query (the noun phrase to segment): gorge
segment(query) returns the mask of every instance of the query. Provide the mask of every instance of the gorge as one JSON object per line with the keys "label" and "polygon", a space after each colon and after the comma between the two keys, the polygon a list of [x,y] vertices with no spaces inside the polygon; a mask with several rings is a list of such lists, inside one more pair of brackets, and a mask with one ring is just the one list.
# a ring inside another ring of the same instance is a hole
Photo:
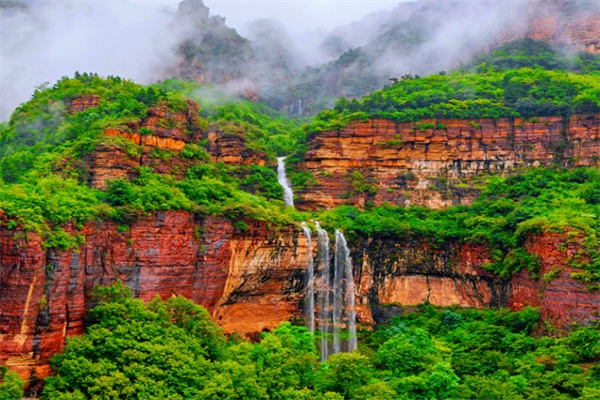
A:
{"label": "gorge", "polygon": [[[577,321],[584,324],[599,317],[600,295],[568,275],[576,270],[569,266],[568,256],[583,251],[583,242],[570,239],[563,245],[569,233],[544,233],[528,237],[525,247],[541,259],[540,276],[560,268],[559,277],[549,282],[532,279],[526,270],[509,279],[499,277],[482,268],[492,259],[486,244],[452,243],[439,246],[420,239],[400,240],[387,236],[355,239],[349,253],[343,251],[343,238],[336,233],[335,271],[329,271],[329,235],[317,224],[318,239],[315,251],[306,232],[296,227],[273,230],[265,222],[243,219],[248,228],[240,229],[228,218],[200,217],[185,211],[151,213],[123,232],[115,222],[89,222],[82,228],[70,227],[85,237],[85,244],[74,250],[44,249],[40,235],[11,227],[5,214],[0,235],[0,276],[1,318],[0,355],[4,364],[19,372],[35,388],[49,372],[48,359],[62,348],[67,337],[83,333],[85,312],[91,307],[89,293],[95,284],[107,284],[119,278],[132,288],[134,295],[148,301],[158,294],[163,298],[181,294],[206,307],[225,332],[256,337],[261,331],[273,329],[279,322],[302,316],[312,306],[304,300],[307,288],[306,273],[314,255],[314,294],[317,304],[315,326],[326,333],[334,333],[341,318],[340,294],[330,299],[327,288],[333,285],[337,289],[349,258],[355,266],[356,288],[351,288],[352,277],[346,277],[349,293],[356,295],[357,322],[362,327],[385,321],[402,307],[427,302],[435,306],[506,307],[516,310],[528,305],[540,307],[543,318],[559,328]],[[510,124],[481,121],[482,128],[475,130],[469,121],[447,121],[449,136],[417,136],[390,122],[378,121],[352,126],[342,131],[313,135],[305,165],[333,171],[337,179],[315,174],[318,179],[325,179],[330,190],[320,186],[301,192],[299,205],[331,204],[332,191],[341,192],[348,183],[343,177],[350,171],[368,165],[377,186],[397,182],[389,171],[413,171],[421,182],[442,170],[450,176],[470,178],[494,168],[506,172],[520,164],[544,163],[563,155],[559,162],[569,162],[572,153],[578,155],[577,163],[597,163],[592,156],[599,137],[599,115],[574,116],[562,131],[562,119],[542,119],[537,123],[525,123],[516,134]],[[347,155],[313,157],[326,150],[328,137],[339,138],[338,151],[346,151],[345,136],[355,146],[369,146],[366,161]],[[93,183],[101,170],[103,179],[110,179],[111,160],[116,160],[109,147],[104,151],[106,163],[90,165]],[[402,194],[412,190],[414,202],[426,198],[424,193],[440,194],[410,179]],[[172,133],[156,131],[144,148],[166,146]],[[389,149],[374,144],[395,136],[397,131],[404,135],[403,145]],[[435,146],[454,149],[455,159],[436,160]],[[542,144],[566,140],[563,154],[557,155]],[[428,168],[408,168],[403,165],[405,157]],[[384,160],[399,153],[404,154],[394,166]],[[446,203],[465,202],[464,197],[448,197]],[[527,140],[535,140],[540,146],[527,147]],[[321,353],[328,354],[327,343],[322,341]],[[333,318],[332,326],[319,324]],[[339,351],[340,343],[336,340],[333,352]],[[446,193],[466,193],[457,189]],[[502,154],[501,162],[494,154]]]}
{"label": "gorge", "polygon": [[[281,359],[289,358],[288,347],[305,347],[309,380],[339,371],[329,366],[382,361],[393,375],[407,373],[396,385],[397,394],[409,387],[411,363],[395,361],[395,344],[408,354],[428,348],[427,380],[443,376],[458,385],[450,365],[453,353],[424,328],[446,335],[462,344],[452,350],[461,354],[462,377],[469,377],[467,332],[477,324],[493,334],[475,347],[497,345],[524,357],[511,365],[492,347],[484,357],[489,369],[516,372],[506,381],[521,391],[527,361],[549,373],[563,366],[550,355],[522,350],[566,335],[560,351],[577,349],[575,375],[593,379],[597,351],[585,342],[598,333],[600,301],[600,103],[597,58],[579,59],[578,71],[546,69],[535,63],[544,57],[507,56],[502,51],[470,72],[459,70],[420,77],[409,74],[360,100],[343,98],[306,124],[246,99],[207,107],[195,83],[171,80],[144,87],[120,78],[77,73],[37,92],[0,126],[0,363],[27,380],[27,394],[38,395],[46,378],[54,373],[50,359],[94,325],[95,289],[121,281],[134,297],[155,308],[151,312],[168,316],[166,301],[190,301],[205,308],[228,339],[229,360],[198,351],[200,369],[218,360],[218,373],[230,377],[248,373],[235,365],[254,362],[261,367],[269,363],[267,353],[277,347]],[[531,65],[501,69],[506,59],[531,60]],[[597,393],[579,388],[568,393],[572,397]],[[531,52],[537,45],[527,40],[516,44]],[[431,382],[423,380],[414,390],[417,396]],[[497,339],[494,326],[502,326],[504,338]],[[388,384],[372,377],[380,389],[385,392]],[[343,391],[312,385],[323,393]],[[466,331],[453,331],[464,321]]]}

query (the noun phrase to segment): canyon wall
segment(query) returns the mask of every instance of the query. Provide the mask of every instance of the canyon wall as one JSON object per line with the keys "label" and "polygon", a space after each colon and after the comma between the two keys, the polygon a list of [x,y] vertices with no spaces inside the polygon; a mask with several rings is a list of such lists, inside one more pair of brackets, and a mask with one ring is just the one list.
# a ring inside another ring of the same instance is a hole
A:
{"label": "canyon wall", "polygon": [[314,176],[314,183],[296,192],[298,208],[304,210],[325,209],[347,204],[363,207],[368,202],[379,205],[385,202],[403,206],[418,204],[434,208],[441,208],[461,204],[470,204],[479,193],[486,176],[490,174],[506,174],[524,168],[556,165],[569,166],[600,166],[600,115],[575,115],[567,120],[561,117],[543,117],[530,119],[430,120],[425,120],[414,123],[397,123],[387,120],[356,121],[339,130],[311,134],[308,139],[309,150],[298,167]]}
{"label": "canyon wall", "polygon": [[576,279],[571,275],[582,271],[572,266],[575,256],[584,262],[589,257],[580,235],[561,234],[547,233],[529,238],[525,245],[528,252],[540,259],[540,270],[534,273],[524,270],[509,279],[503,279],[486,270],[484,266],[492,261],[488,248],[484,245],[467,243],[461,244],[456,243],[433,246],[425,241],[412,239],[404,241],[379,237],[364,239],[354,246],[352,251],[357,289],[359,318],[363,324],[385,322],[396,313],[402,312],[402,306],[414,306],[426,302],[436,306],[449,306],[458,305],[462,307],[487,308],[505,307],[517,311],[526,306],[540,307],[541,318],[560,332],[568,331],[574,323],[586,325],[600,318],[600,292],[589,290],[586,284]]}
{"label": "canyon wall", "polygon": [[176,295],[182,295],[206,307],[227,333],[237,332],[256,337],[262,330],[271,330],[282,321],[301,315],[299,304],[303,295],[303,279],[308,253],[304,236],[291,228],[275,231],[262,222],[248,221],[248,230],[235,229],[230,220],[213,217],[198,217],[186,212],[164,212],[136,222],[126,231],[109,222],[90,222],[81,231],[87,242],[76,251],[57,251],[43,248],[39,235],[12,229],[0,228],[0,364],[9,366],[31,381],[30,392],[35,392],[41,379],[50,373],[48,361],[52,354],[61,350],[66,337],[84,333],[84,314],[91,306],[90,293],[96,284],[106,285],[120,279],[132,289],[134,295],[148,302],[157,295],[164,299]]}
{"label": "canyon wall", "polygon": [[[41,385],[41,379],[51,373],[48,363],[51,356],[62,349],[66,338],[84,333],[84,315],[93,305],[90,295],[95,285],[106,285],[120,279],[131,288],[134,295],[148,302],[157,295],[165,299],[179,294],[205,306],[226,333],[237,332],[255,340],[262,331],[271,330],[281,322],[302,317],[308,249],[306,239],[298,228],[271,229],[265,222],[247,220],[248,229],[235,228],[228,219],[172,211],[157,214],[134,223],[128,231],[111,222],[90,222],[79,231],[87,240],[77,251],[44,249],[39,236],[16,229],[0,228],[0,364],[8,366],[30,381],[29,392],[34,395]],[[540,257],[542,268],[535,278],[525,270],[511,279],[501,279],[482,268],[490,259],[486,246],[470,244],[449,244],[437,247],[418,239],[402,241],[392,237],[384,237],[357,239],[351,246],[356,281],[358,324],[367,328],[403,311],[400,306],[412,306],[427,302],[435,306],[492,307],[509,307],[517,311],[527,305],[540,307],[543,318],[559,328],[567,329],[573,322],[588,323],[599,318],[600,293],[589,291],[585,285],[569,276],[576,271],[568,261],[576,254],[585,254],[580,240],[557,234],[545,234],[528,240],[527,250]]]}
{"label": "canyon wall", "polygon": [[[206,307],[226,333],[237,332],[255,339],[263,331],[302,315],[308,248],[300,227],[270,227],[266,222],[246,220],[247,229],[236,228],[230,219],[181,212],[160,212],[148,215],[125,227],[112,222],[90,221],[82,229],[69,228],[85,236],[85,243],[75,251],[44,249],[40,235],[12,227],[0,209],[0,364],[9,366],[30,382],[28,392],[35,395],[48,373],[50,356],[63,348],[66,337],[84,333],[86,311],[93,306],[90,295],[95,284],[106,285],[120,279],[130,287],[134,295],[148,302],[157,295],[164,298],[181,294]],[[437,207],[469,203],[481,188],[482,178],[491,173],[501,174],[536,165],[598,165],[600,115],[576,116],[568,121],[558,118],[540,118],[533,120],[423,121],[417,124],[398,124],[388,121],[355,122],[341,130],[310,135],[308,152],[300,168],[312,173],[319,184],[300,191],[297,203],[303,209],[327,208],[346,203],[364,205],[366,201],[406,205],[412,202]],[[400,239],[393,237],[358,238],[350,244],[355,268],[358,322],[366,327],[384,321],[403,307],[428,302],[437,306],[508,307],[517,310],[528,305],[539,306],[543,317],[558,327],[567,327],[573,322],[587,323],[598,318],[600,295],[570,276],[576,269],[570,266],[573,255],[587,257],[581,240],[567,234],[546,234],[528,239],[527,251],[540,257],[542,268],[536,277],[525,270],[510,280],[500,278],[483,269],[490,260],[488,249],[482,245],[456,243],[436,246],[419,239]],[[106,131],[106,140],[86,160],[92,186],[104,188],[108,179],[135,177],[140,164],[162,173],[183,174],[192,161],[178,153],[188,145],[207,139],[211,159],[233,164],[266,163],[264,155],[246,148],[242,134],[219,127],[201,128],[195,118],[195,105],[191,102],[186,113],[174,113],[151,108],[147,118],[134,125]],[[73,100],[71,113],[93,106],[99,99],[93,97]],[[173,152],[167,162],[160,158],[161,153]]]}

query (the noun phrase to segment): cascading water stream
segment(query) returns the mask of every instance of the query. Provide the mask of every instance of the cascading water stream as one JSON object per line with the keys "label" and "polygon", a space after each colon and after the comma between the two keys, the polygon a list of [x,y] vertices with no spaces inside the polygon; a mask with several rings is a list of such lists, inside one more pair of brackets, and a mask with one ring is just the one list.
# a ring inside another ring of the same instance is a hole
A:
{"label": "cascading water stream", "polygon": [[322,332],[321,345],[321,360],[326,360],[329,352],[328,349],[329,322],[331,320],[330,311],[330,290],[331,286],[330,277],[330,270],[329,237],[326,231],[320,227],[319,223],[315,221],[315,224],[318,234],[317,270],[321,269],[320,278],[321,276],[318,292],[319,325]]}
{"label": "cascading water stream", "polygon": [[278,157],[277,160],[278,164],[277,169],[278,181],[284,190],[284,201],[287,206],[294,206],[293,197],[293,192],[289,182],[286,175],[285,164],[285,159],[288,157]]}
{"label": "cascading water stream", "polygon": [[348,340],[348,352],[355,351],[357,347],[356,330],[356,316],[355,307],[353,269],[350,257],[350,252],[343,233],[336,229],[335,235],[336,239],[336,245],[334,261],[333,305],[333,328],[334,354],[339,353],[341,349],[340,327],[345,316],[347,318]]}
{"label": "cascading water stream", "polygon": [[[342,351],[342,344],[340,332],[344,319],[347,319],[347,326],[349,337],[347,349],[351,352],[357,349],[355,300],[353,272],[348,246],[344,236],[338,229],[335,233],[335,242],[334,270],[331,272],[330,261],[329,234],[315,221],[318,236],[316,266],[313,260],[312,239],[310,230],[305,222],[302,223],[303,232],[307,240],[308,250],[308,256],[305,312],[310,332],[314,333],[316,324],[315,309],[318,309],[318,325],[322,333],[321,344],[321,360],[326,360],[329,355],[329,333],[333,331],[333,345],[332,354],[336,354]],[[294,206],[292,189],[286,175],[285,166],[285,157],[279,157],[277,170],[278,180],[284,191],[284,201],[287,206]],[[315,296],[318,301],[315,305]]]}
{"label": "cascading water stream", "polygon": [[314,333],[315,325],[315,312],[314,289],[314,263],[313,259],[312,248],[311,231],[307,226],[305,222],[302,222],[302,226],[304,234],[307,240],[308,247],[308,251],[307,282],[307,288],[306,303],[307,305],[305,313],[309,322],[309,330],[312,335]]}
{"label": "cascading water stream", "polygon": [[344,269],[340,245],[339,233],[336,229],[335,236],[334,270],[333,285],[333,309],[332,313],[333,329],[333,353],[336,354],[341,351],[340,326],[342,321],[343,289],[344,283],[343,281]]}
{"label": "cascading water stream", "polygon": [[347,325],[349,338],[348,341],[348,351],[351,352],[357,349],[356,323],[355,294],[353,268],[350,257],[350,252],[343,233],[336,229],[336,253],[339,253],[339,259],[343,266],[343,270],[345,277],[345,292],[343,295],[346,305],[348,323]]}

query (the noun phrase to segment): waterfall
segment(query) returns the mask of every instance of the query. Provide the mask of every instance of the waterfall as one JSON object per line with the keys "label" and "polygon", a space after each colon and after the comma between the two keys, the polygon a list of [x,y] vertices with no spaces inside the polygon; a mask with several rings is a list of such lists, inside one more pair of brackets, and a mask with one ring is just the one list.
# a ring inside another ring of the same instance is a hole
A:
{"label": "waterfall", "polygon": [[347,319],[347,326],[349,338],[348,343],[348,351],[353,351],[357,349],[356,326],[356,316],[355,307],[353,270],[350,257],[350,253],[343,233],[336,229],[335,235],[336,239],[336,244],[334,264],[333,305],[333,327],[334,353],[339,353],[341,350],[341,341],[339,331],[343,321],[344,315]]}
{"label": "waterfall", "polygon": [[288,157],[280,157],[276,159],[278,163],[277,171],[278,177],[278,181],[284,190],[284,201],[287,206],[294,206],[293,199],[293,192],[286,175],[285,166],[284,160]]}
{"label": "waterfall", "polygon": [[318,233],[318,236],[317,269],[322,268],[320,274],[321,281],[318,290],[319,325],[322,332],[321,345],[321,361],[326,360],[328,356],[328,343],[330,312],[329,305],[330,293],[330,269],[329,238],[327,232],[321,228],[318,222],[314,222]]}
{"label": "waterfall", "polygon": [[[340,330],[346,319],[349,338],[347,348],[350,352],[357,349],[355,300],[353,270],[350,257],[350,253],[343,233],[338,230],[335,231],[335,239],[334,270],[331,272],[330,259],[329,238],[327,232],[315,221],[318,237],[316,267],[313,260],[312,239],[310,230],[304,221],[301,225],[308,244],[308,260],[306,282],[305,312],[310,332],[314,333],[317,322],[315,316],[315,309],[318,309],[318,325],[322,333],[320,346],[321,350],[321,360],[327,360],[329,353],[329,334],[333,331],[333,348],[332,353],[336,354],[342,351],[342,343],[340,335]],[[287,206],[293,206],[293,192],[286,175],[284,157],[279,157],[277,170],[278,180],[284,191],[284,201]],[[315,307],[315,296],[318,301]]]}
{"label": "waterfall", "polygon": [[345,292],[340,294],[346,303],[347,316],[348,320],[347,326],[349,335],[348,344],[348,351],[351,352],[357,349],[356,322],[355,297],[355,292],[353,271],[353,267],[351,262],[349,249],[343,233],[336,229],[336,264],[338,261],[338,253],[339,255],[339,261],[342,265],[342,269],[345,277]]}
{"label": "waterfall", "polygon": [[307,316],[309,324],[309,330],[312,335],[314,333],[315,325],[315,312],[314,289],[314,266],[312,250],[311,231],[307,226],[305,222],[302,222],[302,228],[308,244],[308,253],[307,282],[306,307],[305,313]]}

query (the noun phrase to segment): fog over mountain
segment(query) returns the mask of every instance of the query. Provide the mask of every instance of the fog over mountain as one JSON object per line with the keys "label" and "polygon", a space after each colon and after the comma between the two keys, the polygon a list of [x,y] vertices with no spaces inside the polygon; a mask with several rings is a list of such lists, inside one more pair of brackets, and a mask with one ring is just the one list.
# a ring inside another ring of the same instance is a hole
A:
{"label": "fog over mountain", "polygon": [[291,112],[300,99],[309,106],[302,111],[314,112],[341,95],[359,97],[386,84],[390,78],[407,74],[426,74],[456,67],[474,54],[531,31],[532,22],[544,20],[546,14],[559,15],[564,21],[599,12],[598,1],[483,1],[395,2],[237,1],[205,1],[197,0],[148,2],[116,1],[112,2],[29,0],[0,0],[0,120],[6,120],[14,108],[29,98],[35,87],[71,75],[76,71],[122,76],[145,84],[165,78],[175,77],[228,86],[234,93],[252,93],[276,108]]}

